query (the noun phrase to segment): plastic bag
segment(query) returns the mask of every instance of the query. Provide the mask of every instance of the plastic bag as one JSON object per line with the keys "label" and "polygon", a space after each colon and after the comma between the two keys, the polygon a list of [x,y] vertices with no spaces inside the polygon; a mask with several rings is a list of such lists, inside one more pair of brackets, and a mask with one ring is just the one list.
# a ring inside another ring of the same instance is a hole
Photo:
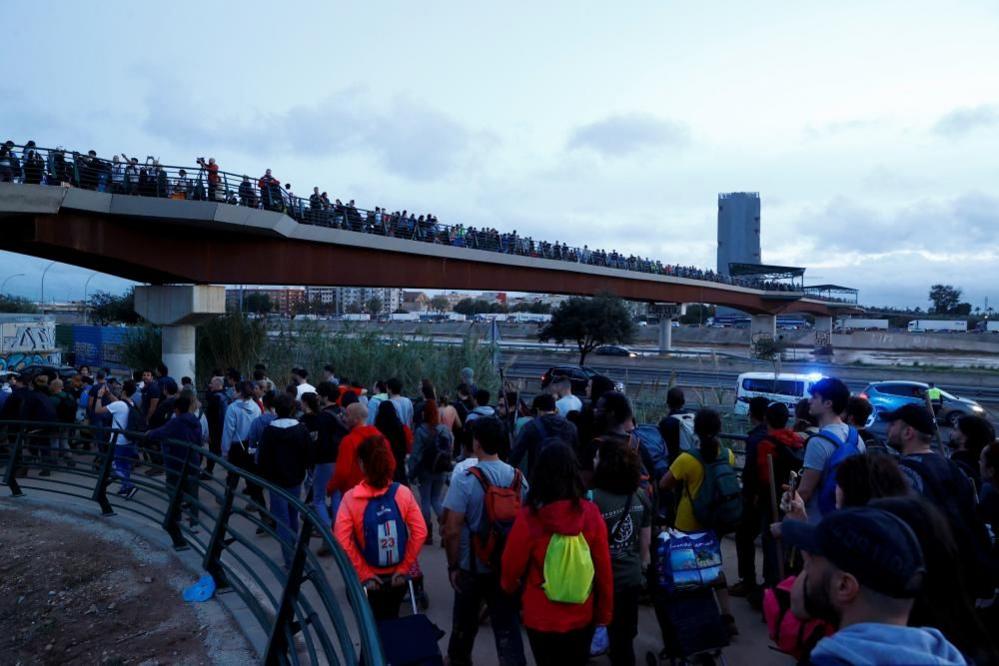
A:
{"label": "plastic bag", "polygon": [[604,654],[609,651],[609,635],[606,626],[601,625],[596,627],[591,643],[590,650],[590,657],[596,657]]}
{"label": "plastic bag", "polygon": [[657,571],[659,585],[668,592],[695,590],[712,584],[718,581],[722,574],[722,561],[720,545],[714,532],[685,533],[671,528],[659,536],[657,546]]}

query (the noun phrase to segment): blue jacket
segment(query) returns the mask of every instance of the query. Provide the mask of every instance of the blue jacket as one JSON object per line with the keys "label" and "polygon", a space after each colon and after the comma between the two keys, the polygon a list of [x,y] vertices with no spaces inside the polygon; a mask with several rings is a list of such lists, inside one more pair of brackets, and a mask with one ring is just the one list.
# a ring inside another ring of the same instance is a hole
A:
{"label": "blue jacket", "polygon": [[[170,419],[163,426],[149,431],[147,435],[150,439],[161,441],[164,457],[164,466],[171,471],[181,471],[187,453],[187,447],[177,442],[183,442],[199,448],[202,443],[202,428],[200,419],[196,415],[189,413],[176,415]],[[190,460],[190,465],[200,465],[200,454],[194,452]]]}
{"label": "blue jacket", "polygon": [[221,444],[222,452],[224,456],[228,455],[229,450],[233,443],[248,442],[251,424],[262,413],[258,405],[252,399],[248,400],[238,399],[226,408]]}
{"label": "blue jacket", "polygon": [[873,623],[858,623],[847,627],[820,641],[810,655],[810,662],[816,666],[875,664],[917,664],[964,665],[968,662],[955,647],[935,628],[919,628]]}

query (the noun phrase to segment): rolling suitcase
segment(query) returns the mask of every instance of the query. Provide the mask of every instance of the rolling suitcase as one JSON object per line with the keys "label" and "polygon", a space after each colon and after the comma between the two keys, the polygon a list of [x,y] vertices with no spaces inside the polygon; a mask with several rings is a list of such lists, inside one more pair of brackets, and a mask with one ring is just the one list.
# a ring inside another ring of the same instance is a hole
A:
{"label": "rolling suitcase", "polygon": [[443,658],[438,642],[445,634],[423,614],[418,612],[414,587],[411,578],[408,582],[410,599],[412,604],[412,614],[398,619],[379,621],[377,624],[387,666],[443,666]]}

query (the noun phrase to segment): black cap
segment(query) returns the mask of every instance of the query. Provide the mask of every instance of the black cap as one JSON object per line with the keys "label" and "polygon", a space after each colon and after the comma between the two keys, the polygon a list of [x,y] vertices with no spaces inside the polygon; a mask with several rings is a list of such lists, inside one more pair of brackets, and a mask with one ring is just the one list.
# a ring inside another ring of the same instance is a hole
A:
{"label": "black cap", "polygon": [[882,415],[882,420],[889,422],[900,420],[921,433],[928,435],[933,435],[936,430],[935,420],[933,414],[926,408],[916,404],[908,403],[891,412],[887,412]]}
{"label": "black cap", "polygon": [[921,546],[912,529],[900,518],[883,510],[867,507],[859,507],[839,510],[827,515],[816,525],[794,520],[784,520],[782,527],[782,536],[787,543],[811,554],[823,557],[843,571],[852,574],[865,587],[894,598],[913,598],[920,590],[925,569]]}

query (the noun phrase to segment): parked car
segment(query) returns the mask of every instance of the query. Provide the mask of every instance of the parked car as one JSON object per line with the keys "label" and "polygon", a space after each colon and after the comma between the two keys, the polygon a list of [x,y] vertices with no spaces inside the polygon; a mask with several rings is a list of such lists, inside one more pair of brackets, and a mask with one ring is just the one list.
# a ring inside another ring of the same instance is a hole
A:
{"label": "parked car", "polygon": [[39,364],[26,366],[19,371],[20,375],[29,383],[33,381],[36,376],[44,374],[51,381],[57,377],[63,380],[64,382],[79,374],[76,368],[69,366],[64,366],[42,365]]}
{"label": "parked car", "polygon": [[593,353],[596,355],[607,356],[611,356],[632,358],[636,358],[640,355],[624,346],[616,345],[603,345],[596,348]]}
{"label": "parked car", "polygon": [[[860,395],[871,402],[874,410],[868,422],[868,428],[882,418],[882,414],[893,411],[905,404],[913,404],[926,405],[926,393],[929,387],[926,383],[910,381],[884,381],[869,384]],[[986,410],[976,401],[956,396],[941,389],[942,404],[937,411],[937,419],[952,427],[956,427],[958,420],[965,415],[985,416]]]}
{"label": "parked car", "polygon": [[[553,381],[566,377],[570,379],[572,393],[580,397],[585,397],[588,383],[591,378],[601,373],[587,366],[577,366],[564,365],[550,367],[541,377],[541,390],[547,389]],[[615,390],[623,393],[625,389],[623,383],[615,380]]]}

